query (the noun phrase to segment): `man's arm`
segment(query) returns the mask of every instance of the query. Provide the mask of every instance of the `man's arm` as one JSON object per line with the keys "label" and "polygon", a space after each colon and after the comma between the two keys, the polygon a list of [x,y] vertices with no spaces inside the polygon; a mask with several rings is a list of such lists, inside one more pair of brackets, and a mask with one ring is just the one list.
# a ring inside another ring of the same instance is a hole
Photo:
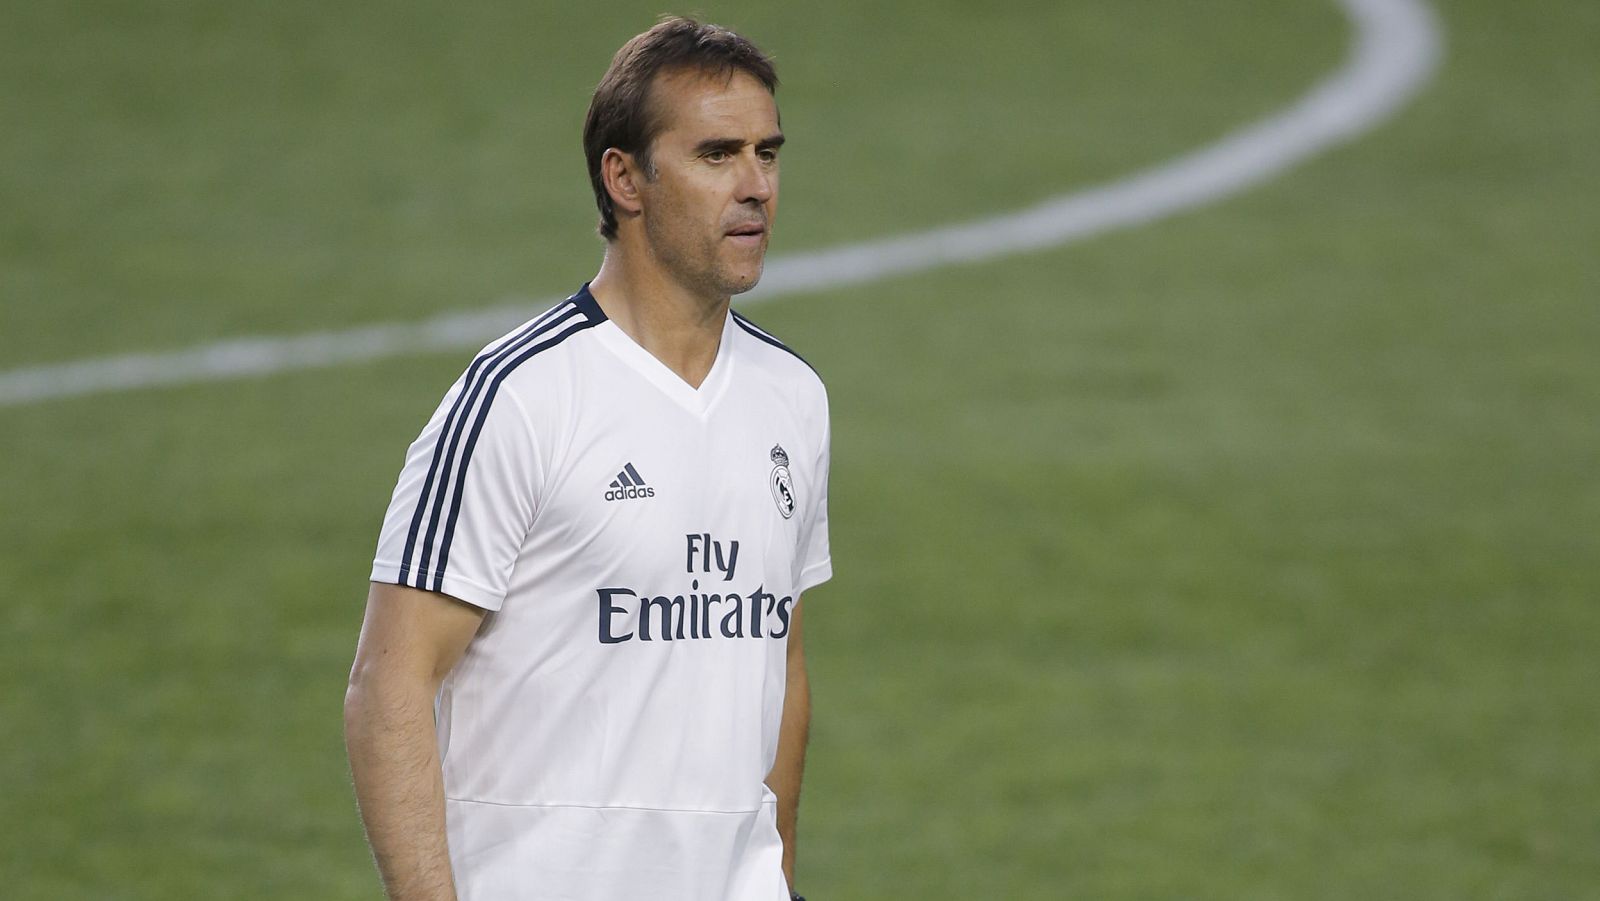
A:
{"label": "man's arm", "polygon": [[345,739],[362,819],[388,896],[395,901],[456,901],[446,842],[444,797],[434,718],[434,701],[443,678],[459,660],[482,620],[485,611],[446,596],[399,585],[372,583],[344,706]]}
{"label": "man's arm", "polygon": [[801,637],[801,605],[798,599],[793,609],[790,632],[787,637],[786,691],[783,706],[778,747],[775,762],[765,782],[777,797],[777,826],[783,845],[782,868],[792,891],[795,884],[794,876],[796,832],[799,799],[810,721],[810,693]]}

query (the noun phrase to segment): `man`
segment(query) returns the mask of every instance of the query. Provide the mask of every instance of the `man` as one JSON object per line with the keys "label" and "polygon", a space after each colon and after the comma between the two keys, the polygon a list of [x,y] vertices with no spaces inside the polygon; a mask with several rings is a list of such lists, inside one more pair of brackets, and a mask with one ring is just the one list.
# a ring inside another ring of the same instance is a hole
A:
{"label": "man", "polygon": [[772,64],[753,44],[723,28],[670,18],[624,45],[594,92],[583,139],[607,250],[597,276],[565,302],[486,348],[452,387],[408,454],[382,530],[345,709],[346,738],[361,811],[383,881],[392,899],[646,899],[776,901],[792,897],[796,811],[809,718],[808,686],[801,642],[801,592],[831,577],[826,508],[829,438],[825,392],[813,370],[774,338],[730,309],[730,297],[757,284],[776,209],[781,135]]}

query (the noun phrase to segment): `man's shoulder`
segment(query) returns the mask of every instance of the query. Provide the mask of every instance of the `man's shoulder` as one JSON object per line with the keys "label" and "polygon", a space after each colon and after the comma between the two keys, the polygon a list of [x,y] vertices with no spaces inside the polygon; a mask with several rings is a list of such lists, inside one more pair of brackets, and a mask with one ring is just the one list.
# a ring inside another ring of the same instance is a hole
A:
{"label": "man's shoulder", "polygon": [[547,369],[572,353],[581,352],[581,333],[604,322],[604,316],[586,292],[581,292],[525,321],[487,344],[476,354],[463,373],[459,385],[467,392],[475,388],[480,392],[495,390],[504,382],[516,383]]}
{"label": "man's shoulder", "polygon": [[826,387],[819,372],[808,360],[786,343],[739,311],[730,310],[736,336],[742,339],[742,350],[776,377],[794,383],[804,392],[816,396],[821,402],[826,403]]}

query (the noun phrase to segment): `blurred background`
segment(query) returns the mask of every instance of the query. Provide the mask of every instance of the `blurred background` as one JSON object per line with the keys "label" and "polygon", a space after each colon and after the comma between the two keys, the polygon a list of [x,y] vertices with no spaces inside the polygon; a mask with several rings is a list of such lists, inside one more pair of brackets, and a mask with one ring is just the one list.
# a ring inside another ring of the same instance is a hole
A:
{"label": "blurred background", "polygon": [[[1600,898],[1600,165],[1600,3],[1435,0],[1446,56],[1421,94],[1378,128],[1255,189],[1158,222],[1046,250],[755,303],[745,311],[807,357],[829,381],[834,419],[832,522],[836,580],[808,594],[807,633],[817,714],[802,817],[800,887],[813,899]],[[616,48],[663,12],[657,4],[67,1],[6,5],[0,29],[0,371],[521,305],[530,316],[592,275],[602,253],[578,137],[589,94]],[[260,377],[7,403],[0,414],[0,894],[17,899],[378,898],[349,785],[339,715],[378,526],[406,447],[476,347],[463,346]],[[1291,105],[1347,58],[1354,28],[1333,0],[1097,3],[702,3],[695,12],[745,32],[777,57],[787,146],[775,254],[817,250],[1000,213],[1156,166]]]}

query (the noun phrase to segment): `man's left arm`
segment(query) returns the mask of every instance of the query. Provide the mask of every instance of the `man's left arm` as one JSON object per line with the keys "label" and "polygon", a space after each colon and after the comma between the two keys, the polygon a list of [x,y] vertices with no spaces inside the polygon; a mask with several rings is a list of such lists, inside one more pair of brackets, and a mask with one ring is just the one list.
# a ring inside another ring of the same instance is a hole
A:
{"label": "man's left arm", "polygon": [[792,891],[795,885],[794,875],[796,832],[799,799],[810,721],[810,694],[801,636],[802,605],[798,598],[793,609],[790,629],[787,639],[786,685],[776,759],[765,781],[777,798],[777,826],[783,845],[782,869]]}

